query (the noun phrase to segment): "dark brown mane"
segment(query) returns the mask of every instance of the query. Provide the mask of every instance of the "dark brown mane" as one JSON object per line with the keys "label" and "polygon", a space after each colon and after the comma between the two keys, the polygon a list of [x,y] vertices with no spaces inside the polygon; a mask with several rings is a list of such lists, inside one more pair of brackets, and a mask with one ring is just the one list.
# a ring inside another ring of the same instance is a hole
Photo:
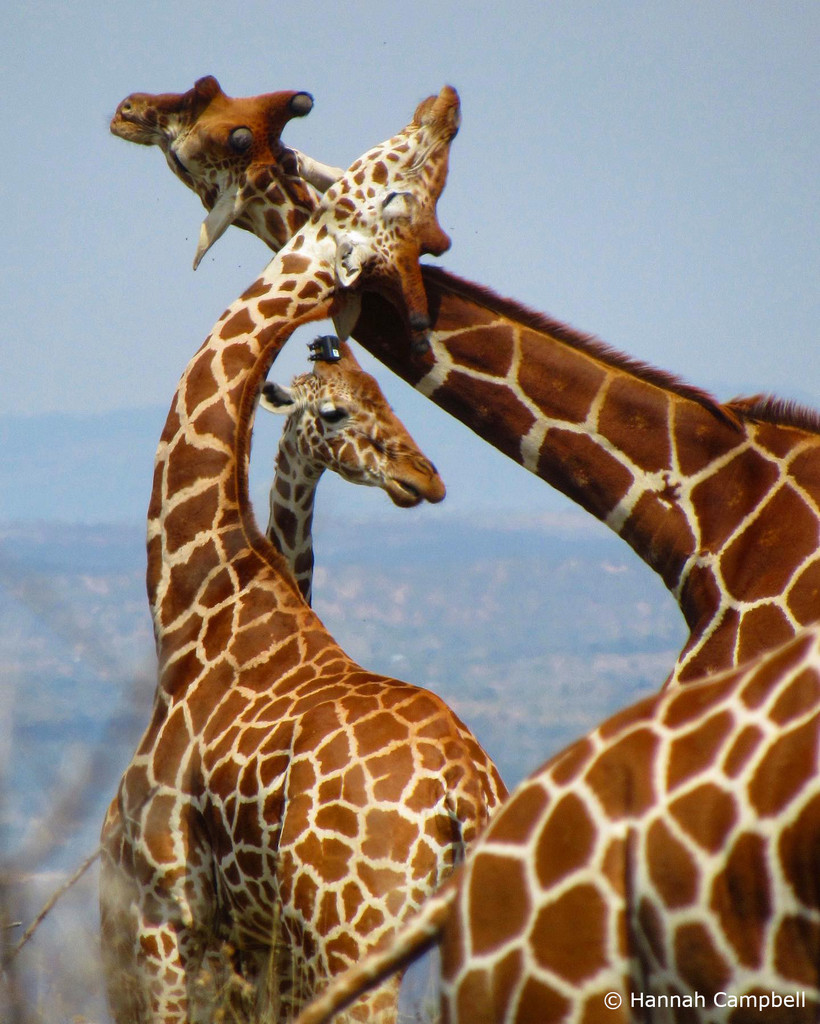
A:
{"label": "dark brown mane", "polygon": [[820,413],[785,400],[768,396],[756,396],[752,398],[737,398],[723,404],[706,391],[689,384],[672,374],[621,353],[593,335],[585,334],[542,313],[534,311],[513,299],[500,296],[488,288],[457,276],[440,268],[424,265],[425,277],[443,289],[538,332],[546,334],[573,348],[587,353],[604,364],[621,369],[637,378],[696,402],[726,423],[739,427],[742,420],[758,420],[820,433]]}
{"label": "dark brown mane", "polygon": [[796,402],[775,396],[759,394],[747,397],[735,397],[725,405],[743,419],[762,422],[799,429],[820,434],[820,412],[814,409]]}

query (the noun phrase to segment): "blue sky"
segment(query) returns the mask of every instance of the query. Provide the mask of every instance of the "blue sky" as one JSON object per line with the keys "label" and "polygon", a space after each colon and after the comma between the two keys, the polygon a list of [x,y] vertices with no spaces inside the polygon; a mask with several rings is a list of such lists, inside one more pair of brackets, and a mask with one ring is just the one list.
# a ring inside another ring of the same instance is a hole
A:
{"label": "blue sky", "polygon": [[[438,263],[552,315],[724,397],[766,390],[820,407],[818,172],[820,165],[820,6],[815,2],[732,0],[709,2],[436,2],[190,2],[91,0],[70,4],[31,2],[7,10],[0,48],[4,183],[0,414],[92,413],[169,403],[182,369],[225,306],[263,269],[269,250],[245,232],[228,232],[193,273],[191,263],[203,211],[196,197],[173,178],[158,150],[130,146],[108,134],[108,121],[120,99],[132,91],[181,91],[209,72],[234,96],[294,87],[314,93],[312,115],[289,126],[284,139],[321,160],[343,165],[408,122],[417,101],[448,82],[461,92],[464,122],[452,150],[450,180],[438,210],[454,246]],[[447,477],[447,465],[476,465],[475,487],[497,466],[494,454],[398,381],[378,373],[395,406]],[[509,466],[509,500],[549,504],[546,486]],[[276,373],[285,379],[306,365],[298,343],[285,352]]]}

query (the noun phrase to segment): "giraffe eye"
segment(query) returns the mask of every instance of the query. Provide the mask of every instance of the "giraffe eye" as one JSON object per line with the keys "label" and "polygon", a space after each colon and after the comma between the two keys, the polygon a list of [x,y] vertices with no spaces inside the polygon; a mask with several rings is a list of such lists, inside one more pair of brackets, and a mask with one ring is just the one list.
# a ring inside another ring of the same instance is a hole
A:
{"label": "giraffe eye", "polygon": [[382,201],[381,206],[382,214],[388,217],[397,219],[407,217],[411,215],[415,201],[415,197],[409,192],[400,192],[392,191],[387,194]]}
{"label": "giraffe eye", "polygon": [[229,136],[229,143],[232,149],[237,152],[244,152],[252,146],[253,138],[253,134],[250,128],[244,127],[238,127],[232,130]]}
{"label": "giraffe eye", "polygon": [[323,421],[330,424],[337,424],[349,416],[347,410],[341,407],[335,406],[320,410],[320,415]]}

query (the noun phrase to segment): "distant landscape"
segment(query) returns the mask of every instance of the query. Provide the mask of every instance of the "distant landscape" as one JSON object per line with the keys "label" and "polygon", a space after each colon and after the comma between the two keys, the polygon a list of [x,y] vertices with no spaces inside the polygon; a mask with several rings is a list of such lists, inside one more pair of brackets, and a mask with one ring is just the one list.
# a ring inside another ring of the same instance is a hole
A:
{"label": "distant landscape", "polygon": [[[661,686],[684,639],[683,622],[672,598],[627,547],[580,512],[514,513],[490,504],[465,516],[442,507],[397,514],[378,493],[347,504],[355,489],[346,487],[343,515],[330,487],[317,524],[316,610],[343,647],[365,667],[430,687],[446,699],[480,738],[511,787],[553,753],[616,709]],[[13,514],[0,520],[0,699],[4,725],[0,740],[2,858],[8,882],[5,915],[25,927],[48,894],[95,846],[106,805],[147,721],[155,679],[153,641],[144,587],[144,524],[133,508],[146,506],[145,481],[151,462],[143,453],[155,424],[146,424],[141,437],[137,418],[85,450],[70,438],[43,424],[42,456],[52,461],[53,487],[46,473],[14,473],[14,437],[0,437],[0,491]],[[23,982],[46,1021],[105,1020],[96,960],[96,875],[92,872],[46,920],[19,958]],[[112,521],[71,522],[80,481],[87,495],[97,489]],[[264,477],[256,492],[264,520]]]}

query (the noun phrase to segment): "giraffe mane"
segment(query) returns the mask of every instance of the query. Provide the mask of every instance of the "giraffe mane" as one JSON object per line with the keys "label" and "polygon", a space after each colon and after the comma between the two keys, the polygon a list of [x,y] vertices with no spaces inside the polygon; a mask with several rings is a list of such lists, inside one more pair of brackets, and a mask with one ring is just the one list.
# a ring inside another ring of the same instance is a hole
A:
{"label": "giraffe mane", "polygon": [[743,419],[769,423],[781,426],[791,427],[815,433],[820,433],[820,412],[810,407],[795,401],[768,394],[758,394],[751,396],[738,396],[726,403],[727,407],[733,410]]}
{"label": "giraffe mane", "polygon": [[425,278],[434,282],[444,290],[461,295],[493,312],[523,324],[536,332],[544,333],[573,348],[586,353],[607,365],[622,369],[637,378],[696,402],[730,425],[740,429],[741,421],[754,420],[820,433],[820,412],[792,401],[769,395],[737,397],[723,404],[705,390],[689,384],[673,374],[622,353],[593,335],[584,333],[543,313],[535,311],[516,300],[499,295],[487,287],[460,277],[439,267],[424,265]]}

